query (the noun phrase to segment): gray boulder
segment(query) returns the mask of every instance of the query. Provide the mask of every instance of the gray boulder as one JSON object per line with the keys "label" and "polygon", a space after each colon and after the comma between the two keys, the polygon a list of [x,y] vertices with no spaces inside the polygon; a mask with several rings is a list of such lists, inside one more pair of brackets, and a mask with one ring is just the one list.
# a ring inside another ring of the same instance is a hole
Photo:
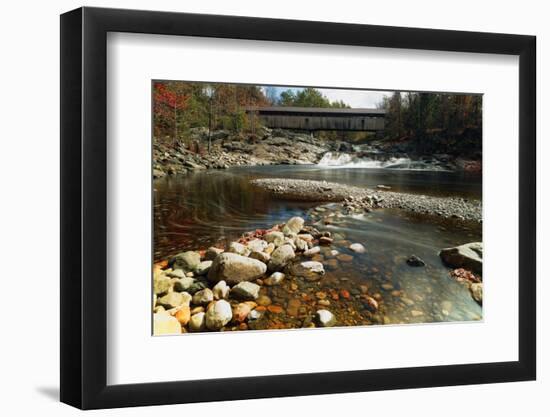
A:
{"label": "gray boulder", "polygon": [[483,255],[483,246],[482,242],[472,242],[455,247],[442,249],[439,254],[444,263],[449,266],[455,268],[464,268],[480,274],[482,273]]}
{"label": "gray boulder", "polygon": [[171,258],[169,262],[169,266],[173,269],[181,269],[187,272],[196,270],[195,269],[199,266],[200,262],[200,253],[192,251],[183,252],[178,254]]}
{"label": "gray boulder", "polygon": [[271,258],[268,264],[268,269],[271,271],[277,271],[283,269],[287,265],[289,261],[295,257],[294,249],[289,244],[285,244],[275,249],[271,255]]}
{"label": "gray boulder", "polygon": [[213,262],[214,261],[208,260],[206,261],[204,261],[200,262],[195,271],[198,276],[206,275],[208,272]]}
{"label": "gray boulder", "polygon": [[205,257],[206,260],[213,260],[220,254],[224,252],[224,251],[225,250],[214,247],[211,247],[206,250]]}
{"label": "gray boulder", "polygon": [[243,300],[254,300],[258,298],[260,289],[260,286],[254,283],[243,281],[236,285],[231,289],[231,295],[236,298]]}
{"label": "gray boulder", "polygon": [[267,267],[263,262],[233,253],[228,253],[227,252],[219,255],[214,261],[208,273],[208,279],[212,282],[218,282],[222,280],[231,285],[244,281],[251,281],[261,277],[266,271]]}
{"label": "gray boulder", "polygon": [[210,302],[214,300],[214,296],[212,290],[208,289],[210,288],[206,288],[204,289],[199,291],[194,294],[192,300],[193,304],[198,305],[206,305],[210,303]]}
{"label": "gray boulder", "polygon": [[298,277],[301,277],[309,281],[316,281],[321,279],[325,273],[325,271],[322,263],[315,261],[306,261],[292,264],[287,267],[287,272],[291,275]]}

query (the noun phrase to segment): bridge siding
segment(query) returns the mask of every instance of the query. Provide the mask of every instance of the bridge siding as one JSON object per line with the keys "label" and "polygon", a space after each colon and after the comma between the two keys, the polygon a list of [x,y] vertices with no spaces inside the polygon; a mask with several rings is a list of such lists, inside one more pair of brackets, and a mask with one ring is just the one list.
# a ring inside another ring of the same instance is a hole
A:
{"label": "bridge siding", "polygon": [[355,115],[343,116],[342,115],[336,116],[298,115],[269,115],[260,113],[259,117],[268,128],[280,128],[302,130],[334,130],[357,131],[379,131],[384,130],[384,117],[360,116]]}

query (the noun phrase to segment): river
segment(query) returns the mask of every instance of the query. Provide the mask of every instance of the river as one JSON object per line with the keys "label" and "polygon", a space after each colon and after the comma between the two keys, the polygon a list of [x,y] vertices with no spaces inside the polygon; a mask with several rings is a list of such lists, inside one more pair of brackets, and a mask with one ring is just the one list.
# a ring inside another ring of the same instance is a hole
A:
{"label": "river", "polygon": [[[459,196],[472,199],[481,199],[481,176],[443,171],[299,165],[295,166],[272,166],[238,167],[222,170],[204,170],[181,176],[169,176],[154,182],[154,259],[158,261],[185,250],[204,249],[214,244],[236,239],[247,231],[269,228],[294,216],[301,216],[321,230],[329,230],[336,239],[330,250],[337,250],[340,255],[352,254],[348,249],[349,243],[360,242],[368,249],[364,254],[354,254],[352,261],[335,260],[332,268],[328,268],[322,290],[329,293],[346,289],[357,296],[359,286],[364,285],[384,303],[383,315],[373,318],[371,314],[350,313],[348,325],[380,323],[401,323],[480,320],[482,316],[482,309],[471,297],[467,288],[449,277],[449,269],[442,264],[437,252],[442,248],[482,240],[481,224],[464,224],[457,221],[410,214],[396,210],[377,210],[364,215],[336,216],[329,226],[320,221],[331,208],[316,210],[317,203],[278,200],[250,185],[250,179],[273,177],[322,180],[372,188],[379,184],[391,186],[394,191],[443,196]],[[289,295],[280,289],[270,287],[268,296],[283,306],[288,305]],[[408,266],[405,261],[413,253],[426,261],[426,267],[416,268]],[[332,255],[323,248],[324,259],[328,260]],[[287,326],[293,327],[292,318]],[[299,288],[304,291],[317,289]]]}

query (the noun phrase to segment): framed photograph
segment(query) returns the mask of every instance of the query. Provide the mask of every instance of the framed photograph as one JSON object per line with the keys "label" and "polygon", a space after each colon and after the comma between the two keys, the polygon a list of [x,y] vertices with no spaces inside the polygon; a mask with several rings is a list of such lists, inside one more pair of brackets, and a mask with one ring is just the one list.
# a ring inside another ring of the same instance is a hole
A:
{"label": "framed photograph", "polygon": [[85,409],[534,380],[536,373],[535,37],[530,36],[241,17],[93,8],[82,8],[61,15],[61,401]]}

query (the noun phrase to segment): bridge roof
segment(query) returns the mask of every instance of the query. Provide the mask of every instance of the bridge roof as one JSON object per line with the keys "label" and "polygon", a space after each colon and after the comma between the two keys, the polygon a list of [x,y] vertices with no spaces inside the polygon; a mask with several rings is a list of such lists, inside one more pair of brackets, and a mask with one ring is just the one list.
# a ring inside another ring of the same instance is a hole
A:
{"label": "bridge roof", "polygon": [[246,111],[257,111],[264,114],[272,113],[273,114],[293,114],[297,115],[304,114],[315,114],[351,116],[352,115],[385,115],[386,111],[383,109],[361,108],[329,108],[307,107],[294,107],[277,106],[273,107],[248,107]]}

